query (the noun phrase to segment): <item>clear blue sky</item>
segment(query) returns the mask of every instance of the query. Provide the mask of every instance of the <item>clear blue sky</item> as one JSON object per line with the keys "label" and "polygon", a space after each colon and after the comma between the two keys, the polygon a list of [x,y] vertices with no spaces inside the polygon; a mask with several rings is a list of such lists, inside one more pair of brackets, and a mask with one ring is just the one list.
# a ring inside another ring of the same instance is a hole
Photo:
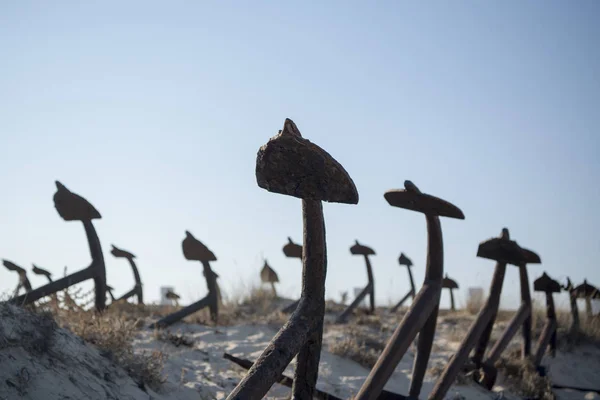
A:
{"label": "clear blue sky", "polygon": [[[206,293],[200,264],[185,261],[180,246],[188,229],[218,255],[214,267],[226,292],[257,281],[263,254],[280,276],[282,294],[292,297],[299,295],[300,263],[282,254],[287,235],[301,242],[301,200],[271,193],[257,187],[254,168],[257,149],[280,129],[286,116],[294,120],[305,137],[327,150],[349,171],[360,193],[359,205],[325,204],[329,261],[327,297],[339,298],[339,292],[366,284],[364,262],[348,252],[355,239],[373,248],[377,298],[383,304],[396,301],[407,291],[406,271],[396,263],[401,250],[413,259],[415,278],[421,286],[426,255],[426,229],[423,215],[389,206],[382,195],[410,178],[421,190],[452,202],[464,210],[465,221],[443,219],[446,271],[461,284],[459,302],[470,285],[488,288],[494,263],[475,257],[478,243],[508,227],[516,241],[540,254],[544,265],[530,267],[532,281],[544,271],[556,278],[600,283],[598,226],[600,198],[600,2],[591,0],[573,2],[555,1],[452,2],[346,1],[312,2],[64,2],[2,2],[0,6],[0,183],[0,256],[30,269],[32,261],[60,276],[66,264],[71,272],[90,264],[82,224],[62,221],[52,205],[55,179],[93,203],[104,216],[95,223],[104,249],[109,282],[119,295],[133,287],[133,276],[126,262],[109,255],[111,243],[137,254],[148,301],[159,300],[159,285],[172,284],[188,303]],[[518,306],[518,273],[512,266],[507,275],[503,300],[504,307]],[[18,281],[16,275],[0,268],[1,290],[12,290]],[[35,287],[45,279],[29,274]]]}

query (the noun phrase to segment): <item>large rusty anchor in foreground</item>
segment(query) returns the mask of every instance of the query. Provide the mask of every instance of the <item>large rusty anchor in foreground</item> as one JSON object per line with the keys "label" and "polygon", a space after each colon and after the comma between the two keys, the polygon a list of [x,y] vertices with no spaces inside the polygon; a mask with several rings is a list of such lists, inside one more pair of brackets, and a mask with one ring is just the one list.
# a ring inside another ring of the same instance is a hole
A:
{"label": "large rusty anchor in foreground", "polygon": [[373,400],[377,399],[393,372],[413,341],[418,335],[416,356],[414,361],[412,378],[409,390],[409,398],[417,399],[420,393],[432,346],[436,327],[443,276],[443,248],[442,231],[439,216],[460,219],[464,219],[464,215],[460,209],[452,204],[439,198],[423,193],[411,181],[404,181],[405,190],[393,190],[386,192],[384,196],[390,205],[418,212],[425,214],[428,234],[428,249],[426,270],[423,285],[410,308],[395,331],[354,400]]}
{"label": "large rusty anchor in foreground", "polygon": [[287,195],[302,199],[303,229],[303,257],[302,289],[299,303],[286,324],[282,327],[255,362],[242,380],[228,396],[228,400],[262,399],[277,381],[293,358],[298,356],[292,387],[292,397],[298,399],[311,399],[315,394],[315,387],[318,376],[325,308],[325,285],[327,264],[325,230],[322,201],[352,204],[358,204],[358,193],[352,180],[342,165],[323,149],[303,138],[293,120],[286,119],[283,129],[258,150],[256,166],[256,176],[258,186],[272,192]]}
{"label": "large rusty anchor in foreground", "polygon": [[105,265],[100,242],[91,220],[102,218],[100,213],[84,198],[70,191],[60,182],[56,181],[57,190],[53,197],[56,210],[65,221],[79,221],[83,224],[87,237],[92,259],[92,263],[86,268],[70,275],[33,290],[23,295],[12,298],[9,302],[20,305],[30,304],[44,297],[48,296],[89,279],[93,279],[95,287],[95,307],[97,311],[103,311],[106,307],[106,295],[107,289]]}

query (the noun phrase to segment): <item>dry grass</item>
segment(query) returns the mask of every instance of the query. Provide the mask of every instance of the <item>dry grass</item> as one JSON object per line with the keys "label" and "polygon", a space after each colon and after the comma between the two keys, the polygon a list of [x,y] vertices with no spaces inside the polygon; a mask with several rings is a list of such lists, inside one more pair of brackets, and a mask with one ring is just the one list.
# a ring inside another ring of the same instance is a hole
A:
{"label": "dry grass", "polygon": [[386,343],[379,342],[355,327],[349,326],[346,331],[346,335],[342,340],[336,341],[329,346],[329,352],[336,355],[353,360],[365,368],[371,369],[375,365]]}
{"label": "dry grass", "polygon": [[[132,343],[136,332],[139,327],[140,318],[134,318],[132,314],[123,315],[124,310],[117,306],[113,309],[109,308],[106,312],[100,315],[93,311],[61,311],[55,317],[58,324],[74,333],[85,341],[97,347],[103,355],[124,369],[142,389],[147,385],[153,390],[157,390],[164,383],[165,379],[162,375],[164,357],[161,352],[153,352],[149,354],[136,354],[133,350]],[[138,311],[143,308],[135,306]]]}
{"label": "dry grass", "polygon": [[470,294],[467,297],[465,309],[472,315],[479,313],[485,302],[485,297],[483,296],[474,296]]}
{"label": "dry grass", "polygon": [[[600,345],[600,317],[597,317],[589,319],[580,313],[580,327],[579,331],[575,331],[571,330],[572,318],[570,310],[557,309],[556,312],[557,325],[558,325],[557,333],[558,335],[557,339],[559,349],[565,351],[570,351],[575,347],[585,344],[589,344]],[[533,322],[532,335],[535,339],[540,336],[546,322],[546,312],[545,308],[535,306],[533,310]]]}
{"label": "dry grass", "polygon": [[[219,304],[218,326],[229,326],[246,323],[258,323],[277,324],[281,325],[286,322],[289,316],[283,314],[278,311],[284,303],[280,297],[274,297],[270,288],[266,288],[258,284],[243,285],[233,290],[234,296],[229,296],[222,291],[222,300]],[[120,311],[128,318],[139,317],[144,317],[162,318],[185,307],[180,306],[147,305],[138,310],[133,309]],[[185,323],[205,325],[213,325],[208,308],[205,308],[188,316],[181,321]],[[118,306],[123,308],[140,307],[129,303]]]}
{"label": "dry grass", "polygon": [[[121,366],[141,385],[145,384],[154,389],[165,381],[161,374],[163,358],[161,353],[135,355],[131,345],[136,331],[147,323],[146,318],[164,317],[182,307],[152,305],[140,306],[125,302],[111,305],[107,312],[99,316],[95,312],[79,310],[55,310],[55,320],[101,350],[102,354]],[[402,317],[401,312],[390,318],[378,309],[375,315],[368,315],[364,310],[358,309],[344,331],[344,338],[333,343],[328,347],[331,353],[350,359],[369,369],[374,366],[390,334]],[[282,325],[290,317],[278,311],[285,303],[281,298],[275,297],[270,289],[257,284],[250,284],[234,290],[235,296],[229,297],[225,295],[219,309],[219,326],[246,323],[264,323]],[[499,362],[498,366],[509,384],[521,394],[542,399],[552,399],[548,379],[539,377],[532,364],[510,356]],[[563,350],[588,342],[600,344],[600,319],[588,320],[582,312],[580,332],[570,332],[571,317],[569,311],[557,310],[559,330],[559,346]],[[465,310],[440,312],[440,319],[447,324],[451,341],[460,341],[473,320],[473,316],[481,310],[485,298],[468,298]],[[184,335],[178,335],[163,331],[155,333],[156,339],[178,346],[193,346],[193,341]],[[545,309],[534,304],[533,321],[533,339],[538,338],[546,321]],[[184,322],[211,325],[208,310],[203,310],[185,318]],[[497,320],[499,329],[514,315],[515,311],[499,310]],[[326,310],[337,314],[346,307],[329,299]],[[430,375],[437,376],[445,365],[435,365],[428,371]],[[457,379],[458,384],[464,383],[467,379],[462,373]],[[72,297],[80,299],[79,293],[71,292]]]}
{"label": "dry grass", "polygon": [[[243,285],[239,290],[235,290],[236,295],[231,297],[224,297],[223,304],[219,314],[220,325],[231,325],[245,323],[263,323],[271,325],[280,326],[284,324],[290,316],[279,311],[287,304],[286,300],[274,295],[270,288],[265,287],[259,284],[251,284],[249,285]],[[223,316],[223,322],[221,322],[221,313]]]}
{"label": "dry grass", "polygon": [[555,396],[552,391],[552,386],[550,381],[547,377],[543,377],[539,375],[535,367],[530,360],[522,360],[516,351],[515,353],[506,358],[503,358],[496,363],[496,368],[503,374],[506,384],[519,395],[542,400],[554,400]]}

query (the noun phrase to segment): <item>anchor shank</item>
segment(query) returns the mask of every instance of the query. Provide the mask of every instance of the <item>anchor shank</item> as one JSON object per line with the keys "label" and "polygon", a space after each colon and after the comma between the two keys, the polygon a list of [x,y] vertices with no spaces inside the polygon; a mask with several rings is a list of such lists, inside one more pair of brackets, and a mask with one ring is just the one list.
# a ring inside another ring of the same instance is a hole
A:
{"label": "anchor shank", "polygon": [[401,322],[388,342],[386,346],[354,400],[375,400],[380,393],[392,374],[399,362],[418,333],[422,328],[435,308],[438,306],[441,286],[429,283],[425,283],[415,299],[415,303],[411,308],[404,316]]}
{"label": "anchor shank", "polygon": [[531,306],[523,303],[519,308],[516,315],[513,318],[509,324],[505,329],[501,337],[495,344],[491,350],[485,362],[487,364],[493,365],[499,358],[521,326],[531,315]]}
{"label": "anchor shank", "polygon": [[[488,298],[484,307],[490,310],[492,316],[486,321],[486,325],[485,329],[479,338],[473,356],[473,361],[478,365],[480,364],[485,354],[499,306],[500,298],[501,293],[506,270],[506,263],[498,261],[496,265],[490,288],[490,292]],[[478,319],[476,323],[479,323],[479,317]]]}
{"label": "anchor shank", "polygon": [[427,260],[425,276],[426,282],[431,282],[432,286],[439,288],[439,292],[434,296],[437,298],[436,305],[432,311],[427,321],[418,335],[417,346],[417,352],[414,361],[412,378],[409,393],[410,397],[418,398],[420,393],[423,381],[430,355],[436,328],[443,275],[443,241],[440,221],[438,216],[426,215],[427,226],[428,230],[428,245]]}
{"label": "anchor shank", "polygon": [[[531,310],[531,297],[528,277],[526,264],[519,266],[520,281],[521,299],[522,304],[527,304]],[[522,335],[523,339],[522,346],[522,358],[529,356],[531,352],[531,341],[532,321],[532,317],[530,312],[529,315],[525,319],[522,326]]]}
{"label": "anchor shank", "polygon": [[366,266],[369,285],[371,288],[369,293],[370,301],[370,309],[371,313],[375,313],[375,289],[372,268],[368,255],[364,255]]}

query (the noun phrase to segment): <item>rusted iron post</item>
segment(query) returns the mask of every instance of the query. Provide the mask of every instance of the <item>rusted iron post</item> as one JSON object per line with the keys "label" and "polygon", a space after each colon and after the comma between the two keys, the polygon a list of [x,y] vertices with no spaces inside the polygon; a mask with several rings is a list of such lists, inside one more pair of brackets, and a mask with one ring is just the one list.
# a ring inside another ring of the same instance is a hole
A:
{"label": "rusted iron post", "polygon": [[541,277],[534,281],[534,291],[544,292],[546,299],[546,314],[547,320],[539,339],[536,351],[533,358],[533,363],[536,367],[540,366],[543,357],[546,351],[546,348],[550,345],[551,356],[554,357],[556,349],[556,338],[557,324],[555,308],[553,298],[553,293],[558,293],[561,291],[561,287],[559,283],[551,278],[544,272]]}
{"label": "rusted iron post", "polygon": [[419,396],[434,338],[443,277],[443,243],[440,216],[459,219],[464,219],[464,215],[460,209],[452,204],[439,198],[423,193],[411,181],[404,181],[405,190],[393,190],[386,192],[384,196],[388,203],[393,206],[424,213],[426,218],[428,235],[428,248],[426,272],[423,285],[410,308],[395,331],[354,400],[372,400],[377,399],[386,383],[418,333],[417,352],[414,362],[411,382],[409,390],[409,397],[415,399]]}
{"label": "rusted iron post", "polygon": [[134,277],[135,283],[134,288],[120,297],[115,301],[125,301],[134,295],[137,296],[138,304],[142,305],[144,304],[143,297],[143,287],[140,275],[137,266],[134,261],[135,255],[125,250],[118,248],[114,245],[112,245],[111,253],[114,257],[119,258],[125,258],[129,263],[132,269]]}
{"label": "rusted iron post", "polygon": [[217,260],[216,256],[201,242],[197,239],[188,231],[186,231],[186,236],[182,243],[184,257],[188,260],[193,261],[200,261],[203,266],[203,273],[207,283],[208,293],[204,298],[182,309],[168,315],[155,323],[150,325],[150,328],[165,328],[202,309],[208,307],[210,312],[211,320],[216,324],[218,320],[219,289],[216,280],[218,276],[211,268],[209,262]]}
{"label": "rusted iron post", "polygon": [[3,260],[3,265],[9,270],[17,273],[19,277],[19,281],[17,286],[12,297],[16,297],[21,289],[22,287],[25,292],[25,294],[29,293],[32,289],[30,282],[28,279],[25,269],[8,260]]}
{"label": "rusted iron post", "polygon": [[391,312],[396,312],[405,302],[410,296],[414,302],[416,290],[411,270],[413,264],[411,260],[402,252],[398,260],[400,265],[406,266],[408,273],[409,281],[411,288],[409,292],[394,306],[391,308]]}
{"label": "rusted iron post", "polygon": [[293,121],[286,118],[283,129],[257,152],[256,175],[258,186],[271,192],[288,195],[302,199],[303,228],[303,260],[302,288],[300,302],[288,321],[273,338],[247,374],[228,396],[228,400],[262,399],[297,354],[297,360],[291,396],[296,399],[311,399],[315,393],[315,386],[318,376],[325,308],[325,286],[327,263],[326,245],[322,201],[351,204],[358,204],[358,193],[352,180],[341,164],[320,147],[303,138]]}
{"label": "rusted iron post", "polygon": [[[526,264],[519,267],[520,284],[521,300],[522,304],[526,305],[528,310],[527,315],[522,325],[521,331],[522,333],[522,342],[521,355],[522,359],[528,358],[531,353],[531,342],[532,320],[532,311],[531,298],[528,275]],[[526,248],[524,249],[526,253],[527,254]]]}
{"label": "rusted iron post", "polygon": [[260,273],[261,281],[264,283],[268,283],[271,285],[273,297],[277,297],[277,292],[274,284],[280,282],[277,274],[268,264],[266,259]]}
{"label": "rusted iron post", "polygon": [[14,298],[9,301],[15,304],[28,304],[89,279],[93,279],[95,286],[95,307],[97,311],[103,311],[106,307],[106,276],[105,265],[100,242],[92,222],[95,219],[101,219],[100,213],[84,198],[70,191],[60,182],[56,181],[57,190],[53,197],[56,210],[65,221],[79,221],[83,224],[87,237],[92,259],[90,266],[70,275],[33,290],[26,294]]}
{"label": "rusted iron post", "polygon": [[354,245],[350,249],[351,254],[356,255],[362,255],[365,259],[367,271],[368,282],[367,286],[363,289],[350,305],[339,315],[336,321],[338,323],[345,323],[352,312],[363,300],[368,294],[370,297],[370,312],[375,313],[375,301],[374,296],[375,292],[374,287],[374,281],[371,264],[369,258],[370,255],[375,255],[375,252],[372,248],[362,245],[356,240]]}
{"label": "rusted iron post", "polygon": [[437,381],[428,399],[433,400],[442,400],[468,358],[471,350],[476,349],[472,360],[476,368],[480,367],[490,336],[497,313],[507,264],[519,265],[526,259],[523,250],[515,241],[510,240],[509,230],[504,227],[500,237],[490,239],[480,244],[476,256],[496,261],[496,265],[490,288],[488,299],[470,328],[457,351],[449,361],[446,367]]}
{"label": "rusted iron post", "polygon": [[[298,258],[302,263],[302,255],[303,249],[301,245],[295,244],[289,236],[288,239],[288,243],[283,247],[283,251],[286,257],[293,258]],[[292,303],[284,307],[281,311],[286,314],[291,313],[296,309],[300,301],[301,300],[297,300]]]}
{"label": "rusted iron post", "polygon": [[455,311],[455,303],[453,294],[453,290],[459,288],[458,283],[452,279],[451,279],[446,275],[443,280],[442,284],[442,288],[446,288],[449,289],[450,297],[451,307],[450,307],[452,311]]}

